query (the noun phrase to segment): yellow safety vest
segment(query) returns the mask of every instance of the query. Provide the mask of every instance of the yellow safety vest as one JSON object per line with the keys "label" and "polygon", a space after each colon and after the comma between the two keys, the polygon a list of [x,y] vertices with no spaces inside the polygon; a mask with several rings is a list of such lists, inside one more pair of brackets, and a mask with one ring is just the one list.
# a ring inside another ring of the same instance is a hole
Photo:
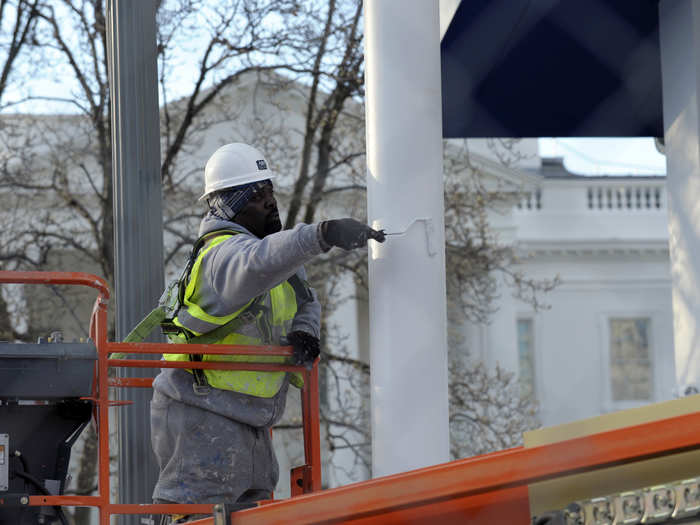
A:
{"label": "yellow safety vest", "polygon": [[[264,308],[251,322],[256,324],[259,332],[265,337],[254,337],[240,333],[242,327],[213,344],[240,345],[256,345],[279,344],[279,337],[287,335],[297,310],[296,295],[292,286],[286,281],[274,287],[259,298],[255,298],[238,310],[222,317],[210,315],[191,300],[200,278],[201,261],[208,251],[234,235],[232,233],[219,235],[197,254],[187,282],[181,307],[186,309],[189,315],[216,326],[221,326],[242,314],[257,299]],[[277,372],[225,370],[204,370],[205,377],[211,387],[238,392],[259,397],[268,398],[273,397],[281,389],[286,372]],[[285,358],[277,356],[210,355],[202,355],[202,361],[264,362],[283,363]],[[202,335],[183,326],[176,316],[173,323],[182,328],[183,332],[169,336],[173,343],[188,343],[188,337]],[[163,354],[164,359],[171,361],[189,361],[191,356],[184,354]],[[301,374],[295,373],[290,375],[290,381],[297,387],[304,386]]]}

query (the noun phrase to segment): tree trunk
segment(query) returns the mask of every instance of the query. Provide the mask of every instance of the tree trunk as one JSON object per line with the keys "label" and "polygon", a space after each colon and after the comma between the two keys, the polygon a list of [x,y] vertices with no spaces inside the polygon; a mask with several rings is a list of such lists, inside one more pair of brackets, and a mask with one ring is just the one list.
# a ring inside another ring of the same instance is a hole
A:
{"label": "tree trunk", "polygon": [[331,139],[335,126],[335,118],[332,121],[328,122],[323,126],[320,139],[317,148],[318,157],[317,158],[317,170],[315,175],[311,192],[307,204],[304,220],[305,223],[309,224],[313,222],[317,206],[320,201],[321,194],[325,187],[328,178],[330,167]]}

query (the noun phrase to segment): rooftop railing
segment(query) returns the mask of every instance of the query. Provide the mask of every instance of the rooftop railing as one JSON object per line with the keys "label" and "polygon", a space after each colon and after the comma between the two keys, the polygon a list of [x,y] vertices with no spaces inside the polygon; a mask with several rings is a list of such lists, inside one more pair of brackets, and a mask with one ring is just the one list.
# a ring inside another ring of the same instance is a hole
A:
{"label": "rooftop railing", "polygon": [[[527,212],[547,211],[554,208],[551,198],[554,192],[558,200],[556,208],[587,210],[593,212],[624,211],[632,212],[641,211],[663,211],[667,210],[665,185],[656,181],[652,182],[641,182],[637,180],[624,183],[619,180],[603,181],[599,179],[593,179],[589,182],[585,181],[584,184],[572,184],[567,190],[562,190],[561,186],[554,187],[545,182],[543,186],[532,191],[524,192],[516,205],[517,210]],[[562,202],[570,200],[570,206]]]}

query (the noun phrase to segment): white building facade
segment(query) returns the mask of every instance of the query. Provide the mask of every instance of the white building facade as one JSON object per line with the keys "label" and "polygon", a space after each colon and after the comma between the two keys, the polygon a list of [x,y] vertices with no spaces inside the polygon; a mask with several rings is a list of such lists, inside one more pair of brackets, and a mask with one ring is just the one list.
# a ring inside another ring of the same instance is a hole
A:
{"label": "white building facade", "polygon": [[672,312],[665,177],[617,177],[573,175],[564,169],[561,159],[543,159],[540,168],[525,167],[528,178],[525,195],[510,212],[494,217],[494,225],[502,234],[504,242],[513,242],[522,258],[522,270],[529,277],[537,279],[559,278],[559,285],[541,298],[548,308],[538,311],[515,298],[507,287],[502,287],[497,311],[489,325],[465,326],[464,331],[471,353],[491,367],[498,366],[519,374],[522,388],[533,394],[539,405],[539,418],[543,425],[548,426],[676,397]]}

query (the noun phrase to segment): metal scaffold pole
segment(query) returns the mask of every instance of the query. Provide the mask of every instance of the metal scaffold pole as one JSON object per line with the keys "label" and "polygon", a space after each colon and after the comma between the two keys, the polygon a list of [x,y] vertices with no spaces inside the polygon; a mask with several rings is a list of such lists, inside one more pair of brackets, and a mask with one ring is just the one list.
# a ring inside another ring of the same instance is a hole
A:
{"label": "metal scaffold pole", "polygon": [[[164,286],[162,212],[162,192],[160,172],[159,121],[157,80],[155,0],[124,1],[110,0],[108,4],[108,60],[109,64],[112,118],[112,147],[114,203],[116,328],[116,340],[122,340],[129,332],[155,305]],[[119,389],[120,398],[132,400],[134,405],[118,408],[119,448],[119,498],[122,503],[149,503],[158,471],[150,446],[149,404],[151,389]],[[124,368],[123,376],[152,375],[152,370]],[[123,523],[139,523],[137,516],[125,517]]]}

